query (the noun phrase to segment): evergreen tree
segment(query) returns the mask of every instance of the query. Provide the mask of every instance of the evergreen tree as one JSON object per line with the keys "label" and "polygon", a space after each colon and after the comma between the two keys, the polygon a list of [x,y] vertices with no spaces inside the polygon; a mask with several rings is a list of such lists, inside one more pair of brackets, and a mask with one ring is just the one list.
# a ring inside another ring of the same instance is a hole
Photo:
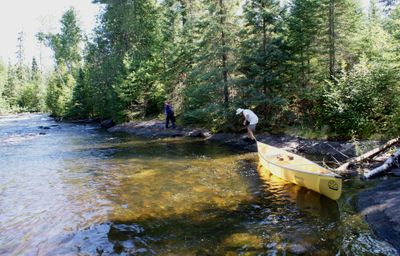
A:
{"label": "evergreen tree", "polygon": [[45,94],[43,88],[43,79],[41,78],[41,74],[38,67],[35,57],[33,57],[32,62],[30,73],[30,78],[23,82],[18,94],[18,104],[21,109],[25,111],[36,112],[44,110],[44,100]]}
{"label": "evergreen tree", "polygon": [[[318,0],[294,0],[292,3],[290,15],[288,21],[288,26],[289,30],[288,41],[290,48],[292,66],[291,64],[293,78],[295,84],[300,85],[301,91],[306,92],[304,89],[310,88],[310,86],[316,84],[316,77],[315,75],[320,66],[318,62],[318,47],[321,43],[321,36],[326,30],[324,19],[327,15],[321,15],[321,12],[326,12],[326,8],[325,3]],[[326,74],[326,69],[322,73]]]}
{"label": "evergreen tree", "polygon": [[397,66],[396,70],[399,70],[400,60],[400,5],[397,5],[390,13],[384,27],[385,27],[385,29],[389,34],[392,40],[392,45],[390,46],[390,50],[393,55],[393,61],[392,63]]}
{"label": "evergreen tree", "polygon": [[382,26],[382,16],[375,1],[371,1],[367,22],[364,30],[359,32],[358,39],[361,43],[360,48],[355,51],[349,47],[346,49],[354,55],[358,51],[360,62],[353,65],[345,65],[340,71],[334,83],[328,83],[324,89],[321,101],[323,105],[318,122],[321,125],[329,125],[333,132],[340,134],[342,136],[347,136],[352,133],[355,136],[366,137],[370,136],[374,133],[379,133],[393,131],[393,124],[399,124],[399,119],[389,120],[398,113],[399,103],[396,97],[391,96],[398,94],[399,90],[398,77],[396,70],[398,66],[393,53],[393,48],[392,39]]}
{"label": "evergreen tree", "polygon": [[282,111],[285,97],[284,79],[285,63],[287,59],[287,51],[284,39],[284,32],[283,15],[285,10],[281,9],[279,1],[269,0],[252,0],[247,2],[244,7],[244,11],[245,23],[240,38],[243,38],[241,45],[240,52],[241,58],[239,70],[243,73],[244,77],[240,80],[239,93],[237,100],[240,106],[258,107],[256,112],[260,113],[270,125],[271,119],[279,117],[278,113]]}
{"label": "evergreen tree", "polygon": [[31,71],[31,80],[34,81],[39,81],[41,76],[41,72],[40,71],[35,57],[32,58]]}
{"label": "evergreen tree", "polygon": [[154,107],[161,111],[162,103],[162,99],[157,99],[158,94],[163,94],[162,74],[163,66],[163,62],[161,58],[161,34],[159,21],[160,15],[157,5],[152,1],[142,1],[135,2],[135,15],[130,19],[132,28],[128,30],[134,32],[135,42],[131,50],[128,51],[124,62],[127,75],[122,87],[118,88],[117,92],[123,104],[123,109],[134,112],[139,110],[143,116],[154,112]]}
{"label": "evergreen tree", "polygon": [[383,21],[380,8],[375,0],[371,0],[370,3],[368,15],[368,20],[364,31],[362,37],[362,46],[363,52],[369,60],[376,62],[381,62],[381,64],[385,64],[388,60],[393,58],[391,52],[392,40],[389,33],[384,29],[383,25]]}
{"label": "evergreen tree", "polygon": [[113,84],[117,75],[120,70],[120,65],[118,59],[115,54],[106,35],[110,34],[102,28],[97,28],[97,35],[94,42],[88,43],[86,53],[84,71],[85,77],[87,81],[88,90],[92,93],[90,96],[92,100],[85,102],[90,105],[84,107],[92,110],[91,116],[103,118],[112,118],[116,110],[116,96]]}
{"label": "evergreen tree", "polygon": [[[236,53],[237,43],[235,40],[238,32],[238,21],[235,15],[239,6],[236,1],[216,0],[209,0],[202,2],[203,11],[196,26],[196,34],[193,36],[195,41],[195,55],[194,63],[189,76],[190,84],[185,90],[185,94],[186,98],[185,107],[187,111],[185,114],[186,120],[192,122],[200,122],[205,121],[209,125],[221,128],[228,123],[227,121],[230,115],[234,112],[231,103],[231,96],[233,93],[233,78],[235,74]],[[207,121],[211,119],[215,121],[212,124]]]}
{"label": "evergreen tree", "polygon": [[357,1],[351,0],[334,0],[334,15],[333,19],[334,23],[334,36],[332,37],[335,46],[334,51],[335,62],[336,64],[334,69],[332,75],[336,76],[340,71],[341,66],[344,62],[350,68],[358,63],[362,55],[362,40],[361,36],[363,33],[363,22],[365,18],[363,12],[361,5]]}
{"label": "evergreen tree", "polygon": [[93,106],[94,102],[91,102],[91,98],[92,92],[88,84],[88,80],[84,70],[81,67],[77,80],[75,88],[74,86],[73,97],[71,103],[70,111],[69,111],[68,115],[72,116],[75,118],[82,118],[91,117],[93,113]]}
{"label": "evergreen tree", "polygon": [[22,31],[21,30],[18,34],[17,41],[17,50],[16,54],[17,60],[17,70],[16,68],[17,76],[18,80],[21,82],[25,81],[26,77],[25,76],[26,74],[25,70],[26,72],[24,61],[25,63],[25,51],[24,47],[25,33]]}
{"label": "evergreen tree", "polygon": [[161,25],[162,29],[162,38],[163,52],[162,56],[163,60],[163,83],[165,86],[166,97],[170,98],[174,102],[175,114],[181,110],[184,96],[183,92],[187,85],[187,75],[193,64],[194,44],[194,25],[196,20],[195,13],[198,13],[198,2],[193,0],[168,0],[163,2],[161,6],[163,11],[163,20]]}
{"label": "evergreen tree", "polygon": [[18,80],[17,72],[15,67],[9,63],[7,69],[7,78],[6,82],[4,86],[3,94],[4,98],[8,103],[8,104],[13,107],[17,106],[18,94],[20,87],[19,78]]}
{"label": "evergreen tree", "polygon": [[7,68],[6,66],[0,58],[0,114],[3,114],[7,112],[9,107],[5,97],[4,96],[4,91],[7,81]]}
{"label": "evergreen tree", "polygon": [[0,58],[0,98],[3,98],[3,93],[6,81],[7,75],[7,69],[2,60]]}

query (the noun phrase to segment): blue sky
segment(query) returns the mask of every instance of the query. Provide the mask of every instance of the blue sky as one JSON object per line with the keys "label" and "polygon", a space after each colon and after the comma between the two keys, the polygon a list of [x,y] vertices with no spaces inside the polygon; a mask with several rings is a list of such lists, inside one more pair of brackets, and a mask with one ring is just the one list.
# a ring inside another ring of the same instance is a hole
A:
{"label": "blue sky", "polygon": [[[74,7],[78,14],[81,27],[87,34],[90,34],[96,22],[96,16],[100,10],[100,6],[91,3],[91,0],[12,0],[2,4],[2,8],[0,8],[0,30],[1,34],[0,47],[0,60],[6,63],[10,60],[11,64],[16,62],[17,38],[18,32],[23,31],[25,35],[25,41],[24,45],[25,51],[25,62],[30,63],[34,55],[39,62],[40,58],[43,67],[50,67],[52,63],[51,51],[45,47],[39,47],[35,35],[39,31],[55,33],[59,31],[59,21],[63,13],[70,7]],[[361,0],[364,6],[367,6],[369,0]]]}

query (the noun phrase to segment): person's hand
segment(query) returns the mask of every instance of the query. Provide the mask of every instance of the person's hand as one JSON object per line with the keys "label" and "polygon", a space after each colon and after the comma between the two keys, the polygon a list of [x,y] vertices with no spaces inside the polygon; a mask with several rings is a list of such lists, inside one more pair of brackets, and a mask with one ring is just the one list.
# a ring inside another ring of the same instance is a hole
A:
{"label": "person's hand", "polygon": [[246,124],[246,119],[243,123],[244,127]]}

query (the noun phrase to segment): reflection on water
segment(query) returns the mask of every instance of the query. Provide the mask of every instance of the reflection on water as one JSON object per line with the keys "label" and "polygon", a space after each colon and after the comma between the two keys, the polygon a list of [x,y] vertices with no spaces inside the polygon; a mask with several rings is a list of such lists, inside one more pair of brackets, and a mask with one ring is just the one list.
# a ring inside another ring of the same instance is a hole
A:
{"label": "reflection on water", "polygon": [[137,138],[112,135],[88,125],[57,124],[47,117],[39,115],[26,115],[0,119],[0,255],[214,255],[272,255],[295,254],[332,255],[334,254],[353,255],[359,254],[382,255],[393,254],[393,249],[386,244],[375,240],[363,221],[354,211],[344,195],[344,204],[337,203],[314,192],[286,182],[272,175],[259,175],[257,169],[257,158],[255,154],[240,155],[224,147],[198,140],[175,139],[145,140]]}
{"label": "reflection on water", "polygon": [[273,193],[278,193],[283,190],[288,195],[291,201],[295,203],[297,208],[308,215],[313,217],[325,219],[325,220],[338,221],[340,218],[340,214],[337,202],[311,190],[283,180],[272,174],[266,169],[260,165],[258,167],[258,172],[260,175],[260,179],[264,181],[264,183],[268,185],[266,188],[269,191]]}

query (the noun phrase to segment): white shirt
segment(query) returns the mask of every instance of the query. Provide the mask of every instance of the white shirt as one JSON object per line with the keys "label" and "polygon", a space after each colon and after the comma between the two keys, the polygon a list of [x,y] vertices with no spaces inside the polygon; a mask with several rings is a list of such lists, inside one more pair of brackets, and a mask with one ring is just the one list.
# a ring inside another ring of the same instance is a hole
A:
{"label": "white shirt", "polygon": [[243,112],[243,114],[246,120],[249,121],[250,125],[253,125],[258,123],[258,118],[256,114],[253,111],[246,109]]}

